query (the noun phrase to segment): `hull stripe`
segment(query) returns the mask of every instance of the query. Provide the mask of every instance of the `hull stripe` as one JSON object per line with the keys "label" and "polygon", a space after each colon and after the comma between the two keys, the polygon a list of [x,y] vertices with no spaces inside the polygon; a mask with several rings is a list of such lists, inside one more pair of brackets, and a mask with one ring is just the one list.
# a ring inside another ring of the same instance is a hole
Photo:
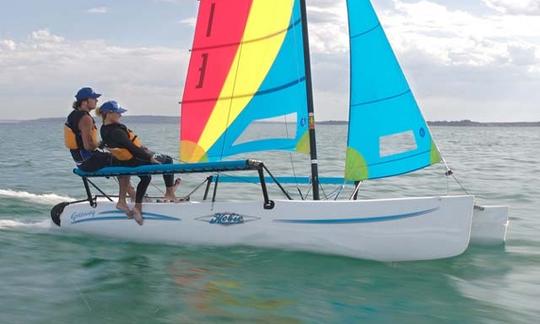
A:
{"label": "hull stripe", "polygon": [[344,224],[367,223],[372,223],[393,221],[425,215],[434,212],[440,208],[433,208],[433,209],[396,215],[383,216],[375,217],[353,218],[333,219],[282,219],[274,220],[274,222],[286,223],[301,224]]}
{"label": "hull stripe", "polygon": [[[394,221],[426,215],[438,210],[438,207],[432,209],[395,215],[371,217],[353,218],[329,219],[278,219],[274,220],[272,222],[298,224],[348,224],[371,223]],[[81,219],[70,223],[73,224],[92,221],[121,220],[131,220],[123,215],[119,215],[125,213],[121,211],[105,211],[98,214],[102,217]],[[164,215],[152,213],[143,213],[143,217],[147,220],[174,221],[181,221],[181,219]]]}
{"label": "hull stripe", "polygon": [[[98,217],[85,218],[73,221],[70,223],[73,224],[95,221],[121,220],[132,220],[125,216],[124,211],[114,210],[108,211],[100,212]],[[182,219],[169,216],[153,213],[147,213],[143,212],[143,216],[145,220],[171,221],[180,221]]]}

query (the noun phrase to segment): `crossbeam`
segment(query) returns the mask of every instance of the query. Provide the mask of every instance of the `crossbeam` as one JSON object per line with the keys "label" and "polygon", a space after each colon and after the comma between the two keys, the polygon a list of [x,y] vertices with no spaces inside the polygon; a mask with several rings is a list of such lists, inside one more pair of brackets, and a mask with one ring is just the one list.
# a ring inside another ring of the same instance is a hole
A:
{"label": "crossbeam", "polygon": [[224,172],[250,170],[258,170],[262,168],[262,162],[254,160],[242,160],[238,161],[227,161],[215,162],[193,163],[171,164],[165,164],[147,165],[135,167],[106,167],[94,172],[86,172],[77,168],[73,170],[74,173],[84,178],[99,177],[110,177],[128,175],[145,175],[168,174],[196,173],[217,172]]}
{"label": "crossbeam", "polygon": [[[226,183],[249,183],[256,184],[260,183],[260,178],[256,176],[240,176],[224,175],[220,175],[219,182]],[[305,176],[276,176],[275,178],[279,183],[284,184],[290,184],[307,185],[311,184],[311,177]],[[319,177],[319,184],[330,185],[348,185],[355,186],[355,181],[346,180],[341,177]],[[273,178],[268,176],[264,178],[266,183],[275,183]]]}
{"label": "crossbeam", "polygon": [[[86,172],[79,169],[74,169],[73,172],[81,177],[87,194],[87,199],[92,207],[96,207],[97,203],[97,198],[92,196],[89,183],[104,195],[102,190],[90,181],[88,178],[128,176],[141,176],[146,175],[169,174],[202,173],[206,173],[240,171],[245,171],[250,170],[257,171],[260,184],[264,200],[263,209],[273,209],[275,205],[269,197],[264,174],[265,170],[269,173],[261,161],[253,160],[242,160],[240,161],[230,161],[178,164],[165,164],[147,165],[136,167],[106,167],[94,172]],[[214,203],[219,179],[219,174],[214,182],[212,177],[207,178],[207,184],[204,199],[206,199],[210,185],[214,183],[214,189],[212,202]],[[283,191],[286,196],[291,199],[287,193]]]}

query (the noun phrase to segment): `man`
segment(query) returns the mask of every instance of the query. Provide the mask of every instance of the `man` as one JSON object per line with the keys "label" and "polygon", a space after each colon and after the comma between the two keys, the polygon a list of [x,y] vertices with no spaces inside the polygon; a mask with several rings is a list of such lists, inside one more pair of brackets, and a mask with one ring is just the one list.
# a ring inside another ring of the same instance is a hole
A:
{"label": "man", "polygon": [[73,110],[67,118],[64,129],[64,134],[65,146],[70,150],[72,157],[79,168],[84,171],[88,172],[92,172],[112,164],[112,158],[111,154],[99,151],[99,142],[97,136],[97,128],[94,120],[89,113],[96,108],[98,99],[102,95],[94,92],[91,87],[86,87],[79,90],[75,96],[76,100],[73,104]]}

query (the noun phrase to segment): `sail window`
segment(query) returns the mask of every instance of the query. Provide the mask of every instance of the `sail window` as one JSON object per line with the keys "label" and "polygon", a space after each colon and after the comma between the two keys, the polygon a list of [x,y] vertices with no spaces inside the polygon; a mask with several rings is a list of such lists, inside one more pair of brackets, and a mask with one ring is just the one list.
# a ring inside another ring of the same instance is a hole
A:
{"label": "sail window", "polygon": [[380,137],[379,140],[380,149],[379,153],[381,158],[403,153],[416,150],[417,146],[413,131],[409,129],[409,131],[388,135]]}
{"label": "sail window", "polygon": [[288,114],[276,117],[256,120],[249,124],[249,125],[242,133],[234,143],[236,145],[262,139],[286,139],[290,140],[296,138],[296,129],[297,113]]}

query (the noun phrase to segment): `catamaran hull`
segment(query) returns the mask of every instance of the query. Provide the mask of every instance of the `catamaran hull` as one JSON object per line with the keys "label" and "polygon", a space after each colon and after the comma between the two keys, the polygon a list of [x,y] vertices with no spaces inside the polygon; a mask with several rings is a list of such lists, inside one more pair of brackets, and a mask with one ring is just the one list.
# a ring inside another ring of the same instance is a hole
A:
{"label": "catamaran hull", "polygon": [[472,227],[471,232],[471,244],[477,245],[490,246],[503,245],[506,240],[507,229],[509,224],[509,208],[506,206],[475,206],[474,210]]}
{"label": "catamaran hull", "polygon": [[469,243],[473,212],[473,196],[447,196],[441,197],[345,201],[275,201],[274,209],[264,209],[262,202],[226,202],[148,203],[144,205],[145,224],[141,227],[114,208],[115,203],[99,200],[95,209],[87,203],[78,203],[66,206],[60,217],[61,230],[85,233],[135,241],[190,245],[234,246],[241,245],[313,252],[382,261],[403,261],[436,259],[452,257],[464,253]]}

